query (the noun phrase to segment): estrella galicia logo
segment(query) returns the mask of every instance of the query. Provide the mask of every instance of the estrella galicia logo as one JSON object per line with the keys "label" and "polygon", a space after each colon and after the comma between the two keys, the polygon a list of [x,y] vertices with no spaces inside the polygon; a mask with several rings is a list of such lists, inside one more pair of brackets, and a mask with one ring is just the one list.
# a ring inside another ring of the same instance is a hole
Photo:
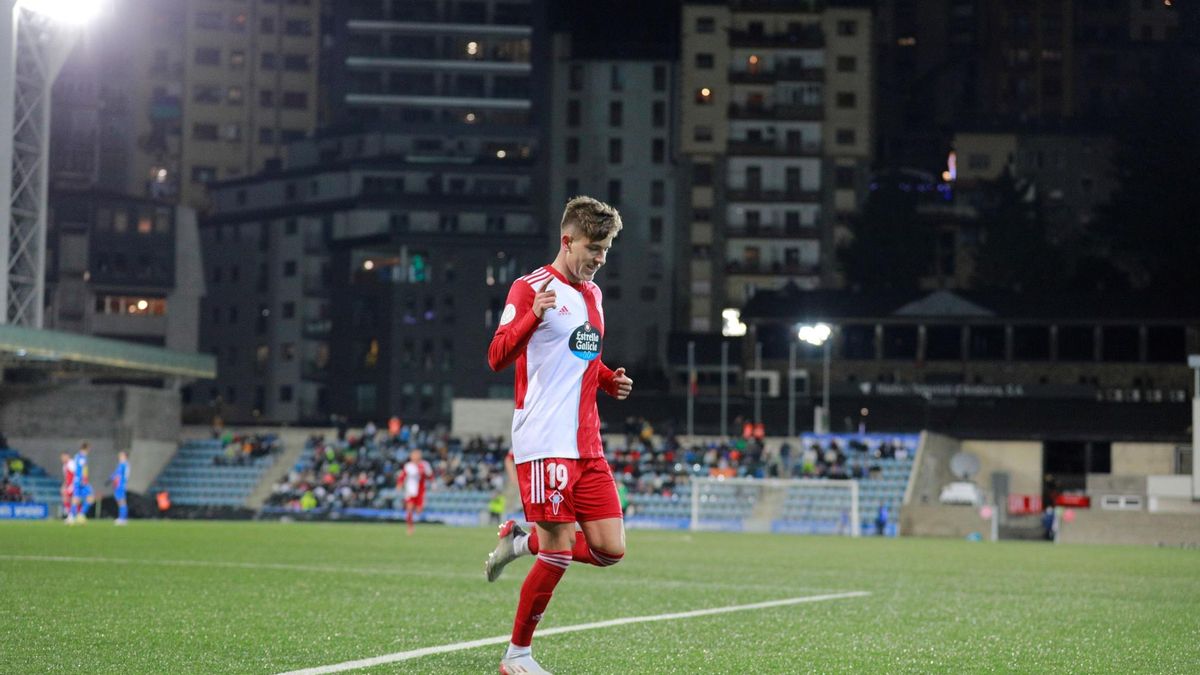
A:
{"label": "estrella galicia logo", "polygon": [[572,353],[579,358],[589,362],[599,355],[601,342],[599,332],[591,326],[590,322],[586,322],[572,332],[569,341],[569,347]]}

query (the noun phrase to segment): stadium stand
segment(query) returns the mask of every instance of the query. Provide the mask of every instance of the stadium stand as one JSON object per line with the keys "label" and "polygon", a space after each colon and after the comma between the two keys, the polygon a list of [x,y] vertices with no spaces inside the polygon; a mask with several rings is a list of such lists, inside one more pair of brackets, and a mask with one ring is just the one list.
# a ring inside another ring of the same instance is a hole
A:
{"label": "stadium stand", "polygon": [[280,445],[278,438],[272,435],[254,436],[228,436],[221,439],[188,440],[183,442],[176,453],[151,486],[150,493],[167,492],[174,503],[186,506],[224,506],[235,507],[243,505],[267,469],[274,464]]}
{"label": "stadium stand", "polygon": [[[0,448],[0,461],[3,465],[3,472],[6,484],[5,488],[0,490],[0,499],[11,501],[41,502],[53,506],[61,502],[60,490],[62,481],[61,475],[51,475],[41,466],[34,463],[13,448]],[[16,494],[10,492],[6,498],[7,485],[18,487],[20,499],[16,499]]]}

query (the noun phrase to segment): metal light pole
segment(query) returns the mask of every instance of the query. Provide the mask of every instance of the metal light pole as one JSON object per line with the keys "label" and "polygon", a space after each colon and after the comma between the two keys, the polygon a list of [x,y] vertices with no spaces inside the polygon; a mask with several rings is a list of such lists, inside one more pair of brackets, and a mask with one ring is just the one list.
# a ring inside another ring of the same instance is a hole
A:
{"label": "metal light pole", "polygon": [[50,110],[52,86],[79,34],[78,28],[98,9],[101,0],[4,0],[0,5],[0,309],[0,323],[42,328],[45,286]]}
{"label": "metal light pole", "polygon": [[695,368],[695,341],[689,341],[687,345],[688,377],[687,411],[686,424],[687,434],[689,438],[694,437],[694,414],[695,392],[697,385],[697,374]]}
{"label": "metal light pole", "polygon": [[797,344],[794,342],[789,342],[789,354],[787,378],[788,394],[787,434],[790,439],[796,436],[795,422],[795,386],[794,375],[796,367],[796,354]]}
{"label": "metal light pole", "polygon": [[828,433],[830,429],[829,423],[831,347],[830,340],[832,333],[832,328],[828,324],[818,323],[799,326],[797,335],[800,340],[808,344],[819,347],[824,346],[823,383],[823,405],[814,418],[814,432],[819,433]]}
{"label": "metal light pole", "polygon": [[1194,371],[1194,386],[1192,403],[1192,500],[1200,500],[1200,355],[1189,355],[1188,364]]}
{"label": "metal light pole", "polygon": [[728,342],[722,341],[721,346],[720,400],[720,436],[723,438],[727,437],[727,419],[728,397],[727,385],[728,353]]}
{"label": "metal light pole", "polygon": [[762,380],[761,376],[762,366],[762,346],[760,342],[755,342],[755,367],[756,373],[754,391],[754,422],[757,424],[762,422],[762,411],[761,388]]}

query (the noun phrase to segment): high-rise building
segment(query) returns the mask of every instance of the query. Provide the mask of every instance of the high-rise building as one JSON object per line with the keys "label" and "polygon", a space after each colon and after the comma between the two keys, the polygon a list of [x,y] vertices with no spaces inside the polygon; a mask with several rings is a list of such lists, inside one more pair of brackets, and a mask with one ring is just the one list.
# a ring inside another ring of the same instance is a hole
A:
{"label": "high-rise building", "polygon": [[608,360],[653,368],[665,362],[666,339],[671,329],[676,270],[677,219],[676,214],[676,166],[677,72],[674,60],[663,58],[576,57],[569,34],[556,35],[552,79],[551,137],[547,160],[552,178],[546,193],[552,228],[557,222],[565,202],[575,195],[586,194],[608,202],[619,209],[624,225],[601,276],[606,315],[639,318],[612,322],[605,327],[604,351]]}
{"label": "high-rise building", "polygon": [[690,299],[685,325],[692,331],[716,330],[723,309],[742,305],[756,290],[778,288],[790,283],[809,289],[838,283],[833,248],[860,201],[873,148],[872,110],[871,12],[860,3],[783,3],[748,0],[722,2],[686,2],[682,10],[681,147],[685,161],[684,201],[691,218],[686,249],[691,261],[681,295]]}
{"label": "high-rise building", "polygon": [[242,0],[238,2],[166,0],[116,0],[99,21],[89,27],[82,43],[65,66],[55,91],[54,165],[52,179],[60,186],[95,185],[114,192],[173,200],[201,209],[206,205],[204,183],[253,174],[281,157],[285,144],[311,134],[317,123],[318,0]]}
{"label": "high-rise building", "polygon": [[229,419],[327,422],[330,414],[380,420],[395,415],[421,423],[447,421],[453,396],[504,397],[512,394],[512,373],[488,374],[485,364],[487,346],[499,320],[511,282],[544,262],[553,240],[541,215],[545,204],[532,183],[539,136],[533,124],[530,3],[419,1],[327,3],[321,69],[328,84],[320,106],[331,127],[312,139],[290,144],[281,167],[213,186],[214,211],[202,226],[211,289],[205,311],[204,346],[218,357],[218,376],[206,393],[222,399]]}

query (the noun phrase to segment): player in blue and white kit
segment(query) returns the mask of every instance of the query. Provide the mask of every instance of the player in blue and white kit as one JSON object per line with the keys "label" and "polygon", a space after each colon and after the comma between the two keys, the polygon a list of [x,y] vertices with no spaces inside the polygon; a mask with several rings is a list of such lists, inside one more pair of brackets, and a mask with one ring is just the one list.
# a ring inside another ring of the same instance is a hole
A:
{"label": "player in blue and white kit", "polygon": [[118,505],[118,516],[114,525],[127,525],[128,510],[126,496],[126,492],[129,474],[128,454],[123,451],[118,453],[118,463],[116,468],[110,476],[109,481],[114,487],[114,498]]}
{"label": "player in blue and white kit", "polygon": [[72,514],[77,522],[82,523],[86,522],[87,509],[94,501],[88,477],[88,455],[90,451],[90,445],[84,441],[73,459],[74,467],[74,487],[72,499]]}

